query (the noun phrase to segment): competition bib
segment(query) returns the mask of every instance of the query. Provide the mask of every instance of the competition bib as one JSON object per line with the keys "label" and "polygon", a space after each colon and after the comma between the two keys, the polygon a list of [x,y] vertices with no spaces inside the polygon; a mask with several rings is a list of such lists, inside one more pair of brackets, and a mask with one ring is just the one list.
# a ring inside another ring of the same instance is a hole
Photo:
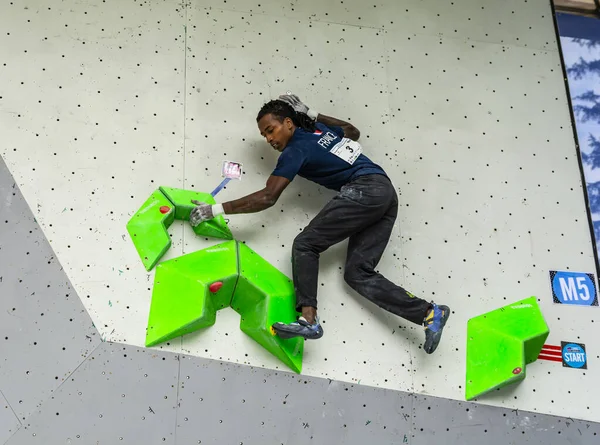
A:
{"label": "competition bib", "polygon": [[362,152],[362,147],[359,143],[348,138],[344,138],[330,150],[330,152],[351,165],[353,164],[358,157]]}

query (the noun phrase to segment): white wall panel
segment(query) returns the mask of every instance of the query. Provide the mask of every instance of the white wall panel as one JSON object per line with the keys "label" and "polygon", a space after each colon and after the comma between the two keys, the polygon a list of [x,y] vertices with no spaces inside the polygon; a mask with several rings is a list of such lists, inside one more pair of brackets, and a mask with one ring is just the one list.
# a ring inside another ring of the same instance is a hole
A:
{"label": "white wall panel", "polygon": [[[0,150],[103,338],[143,346],[154,272],[146,273],[125,230],[126,222],[153,190],[161,184],[210,192],[220,182],[219,167],[224,158],[244,163],[246,175],[217,195],[222,202],[262,188],[278,157],[260,137],[254,118],[263,103],[290,89],[323,113],[351,121],[360,129],[366,154],[386,168],[400,194],[400,214],[379,270],[416,294],[449,304],[454,311],[439,350],[431,357],[422,352],[423,331],[363,300],[342,282],[346,242],[322,255],[320,282],[320,311],[326,334],[321,341],[307,343],[303,373],[363,384],[463,399],[466,321],[474,315],[535,294],[552,330],[548,343],[578,340],[588,345],[590,368],[585,373],[545,362],[533,364],[524,383],[480,402],[598,421],[597,360],[597,308],[574,308],[552,305],[548,270],[594,271],[593,254],[571,124],[549,2],[544,1],[364,2],[357,1],[229,2],[66,2],[49,7],[38,2],[0,2],[0,118],[3,140]],[[290,276],[291,241],[333,194],[298,177],[274,208],[263,213],[229,217],[233,234]],[[214,327],[173,342],[166,349],[269,368],[285,368],[239,331],[239,315],[224,309]],[[219,242],[197,238],[186,224],[175,223],[170,230],[174,242],[167,259]]]}

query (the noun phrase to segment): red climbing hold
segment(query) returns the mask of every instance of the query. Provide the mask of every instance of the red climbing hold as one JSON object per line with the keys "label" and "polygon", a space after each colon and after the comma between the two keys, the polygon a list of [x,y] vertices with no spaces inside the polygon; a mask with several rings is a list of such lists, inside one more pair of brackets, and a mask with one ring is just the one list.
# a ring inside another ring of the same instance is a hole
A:
{"label": "red climbing hold", "polygon": [[221,282],[215,282],[209,286],[209,289],[211,293],[216,293],[222,287],[223,283]]}
{"label": "red climbing hold", "polygon": [[513,370],[513,374],[517,375],[521,373],[522,372],[522,368],[518,367]]}
{"label": "red climbing hold", "polygon": [[161,206],[160,209],[159,209],[162,214],[166,214],[167,213],[171,210],[169,206]]}

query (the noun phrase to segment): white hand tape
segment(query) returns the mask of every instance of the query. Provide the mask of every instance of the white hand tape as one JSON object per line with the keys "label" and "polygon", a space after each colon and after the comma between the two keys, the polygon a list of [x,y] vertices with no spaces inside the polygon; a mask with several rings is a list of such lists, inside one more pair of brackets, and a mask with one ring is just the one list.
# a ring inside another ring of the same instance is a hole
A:
{"label": "white hand tape", "polygon": [[224,214],[224,209],[222,204],[214,204],[216,205],[212,205],[212,209],[213,217],[216,217],[220,215]]}

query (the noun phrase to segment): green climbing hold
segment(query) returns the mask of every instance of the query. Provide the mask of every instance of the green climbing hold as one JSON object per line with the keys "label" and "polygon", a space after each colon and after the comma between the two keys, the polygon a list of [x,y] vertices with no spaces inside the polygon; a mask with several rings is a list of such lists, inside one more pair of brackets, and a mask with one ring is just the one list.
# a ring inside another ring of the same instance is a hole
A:
{"label": "green climbing hold", "polygon": [[126,227],[129,234],[146,270],[151,270],[171,246],[171,240],[167,230],[174,221],[175,213],[172,202],[167,199],[159,190],[155,190],[151,195],[129,221]]}
{"label": "green climbing hold", "polygon": [[[182,256],[162,263],[157,267],[146,336],[146,346],[152,346],[212,325],[216,319],[216,311],[230,305],[238,277],[237,247],[235,240]],[[223,283],[219,286],[214,286],[217,292],[211,292],[211,284]]]}
{"label": "green climbing hold", "polygon": [[[205,193],[161,186],[160,189],[167,198],[172,202],[176,209],[175,219],[180,220],[189,221],[191,211],[196,206],[191,202],[194,200],[212,205],[217,203],[212,195]],[[218,238],[232,240],[233,236],[223,216],[219,215],[211,220],[204,222],[193,228],[194,232],[198,235]]]}
{"label": "green climbing hold", "polygon": [[241,315],[240,329],[296,372],[301,373],[304,341],[302,338],[282,339],[276,335],[271,326],[276,322],[288,323],[296,321],[295,296],[293,282],[277,269],[244,244],[239,244],[239,271],[240,277],[232,301],[231,307]]}
{"label": "green climbing hold", "polygon": [[549,334],[549,330],[534,296],[470,319],[467,325],[467,359],[466,382],[466,399],[471,400],[481,395],[526,378],[526,365],[536,360]]}
{"label": "green climbing hold", "polygon": [[[288,323],[296,320],[294,287],[292,281],[252,250],[234,240],[224,218],[220,215],[212,220],[204,222],[194,228],[195,234],[231,240],[227,242],[164,262],[157,267],[145,341],[146,346],[153,346],[215,324],[217,311],[231,305],[241,316],[240,329],[296,372],[301,373],[304,342],[302,338],[282,339],[276,335],[271,326],[276,322]],[[192,200],[215,205],[214,197],[209,194],[162,186],[152,194],[127,224],[127,229],[147,271],[151,270],[171,246],[171,241],[168,231],[175,219],[189,221],[190,214],[194,207]]]}
{"label": "green climbing hold", "polygon": [[[190,214],[194,206],[191,199],[210,204],[215,204],[214,198],[210,194],[167,187],[159,187],[146,201],[127,224],[127,229],[145,268],[149,271],[155,266],[171,245],[171,239],[168,233],[168,229],[175,219],[189,221]],[[223,216],[219,215],[212,220],[204,222],[193,228],[196,235],[232,240],[233,236]]]}
{"label": "green climbing hold", "polygon": [[212,325],[216,319],[216,311],[225,307],[230,306],[241,315],[240,329],[297,373],[301,373],[304,338],[280,339],[270,327],[277,321],[289,323],[296,320],[294,287],[292,281],[247,246],[236,241],[228,241],[160,264],[157,268],[146,336],[146,346],[152,346]]}

